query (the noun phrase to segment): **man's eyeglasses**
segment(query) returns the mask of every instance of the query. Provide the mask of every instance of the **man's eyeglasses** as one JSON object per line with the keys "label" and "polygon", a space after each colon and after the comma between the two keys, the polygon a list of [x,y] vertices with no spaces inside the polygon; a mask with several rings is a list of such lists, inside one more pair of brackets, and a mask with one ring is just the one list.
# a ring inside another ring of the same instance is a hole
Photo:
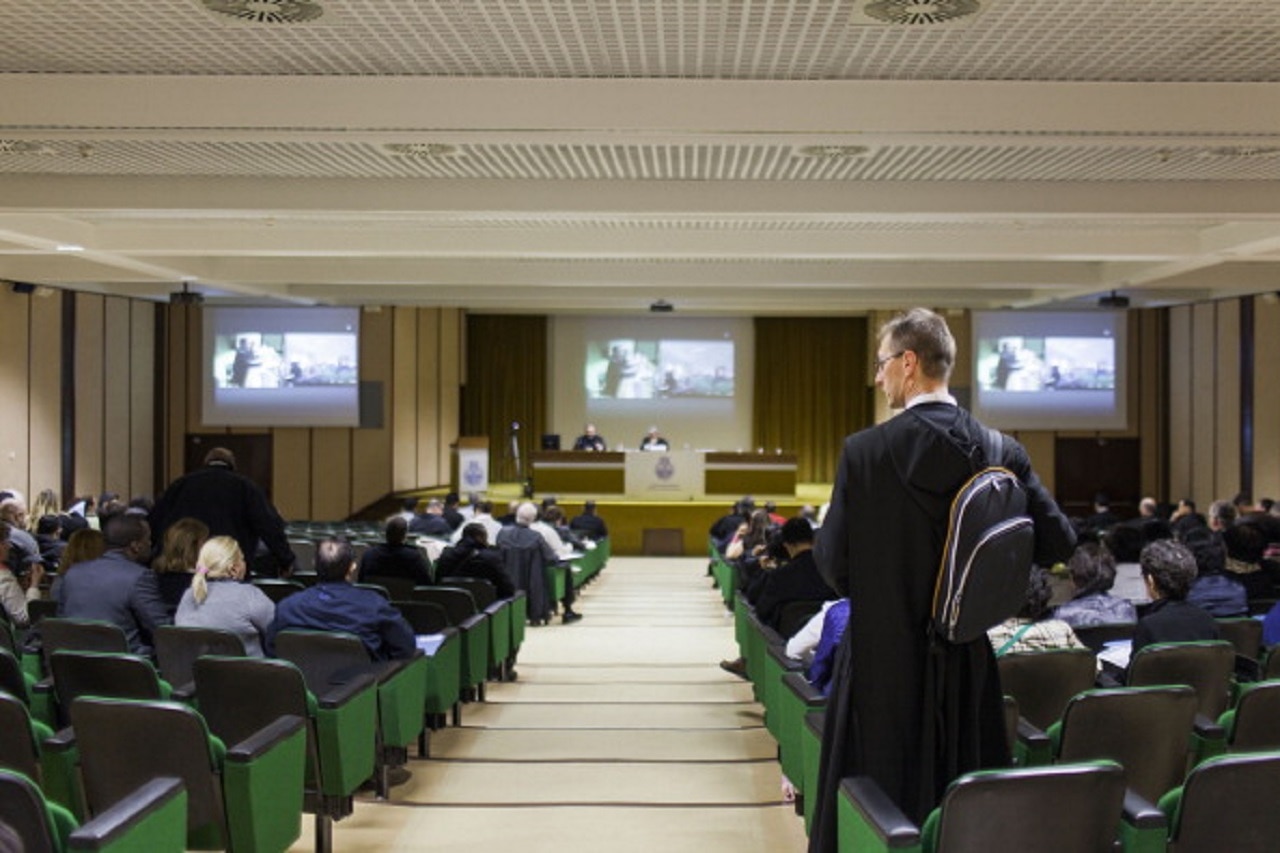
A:
{"label": "man's eyeglasses", "polygon": [[881,372],[889,362],[902,356],[905,354],[905,350],[878,358],[874,361],[875,367],[875,371],[877,374]]}

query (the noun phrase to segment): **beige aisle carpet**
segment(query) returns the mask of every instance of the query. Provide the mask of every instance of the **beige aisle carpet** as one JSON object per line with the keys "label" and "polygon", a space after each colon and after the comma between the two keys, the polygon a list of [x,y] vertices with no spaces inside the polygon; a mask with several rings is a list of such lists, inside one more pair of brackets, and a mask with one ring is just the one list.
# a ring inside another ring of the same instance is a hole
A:
{"label": "beige aisle carpet", "polygon": [[[747,684],[721,672],[718,661],[736,655],[732,624],[707,576],[704,558],[616,558],[581,597],[582,622],[530,629],[520,654],[518,682],[488,685],[487,702],[465,706],[462,726],[432,733],[431,759],[410,759],[411,779],[393,789],[388,802],[361,795],[352,816],[334,826],[334,851],[508,851],[695,853],[804,850],[803,823],[781,799],[781,778],[775,750]],[[311,823],[307,819],[297,851],[311,850]]]}

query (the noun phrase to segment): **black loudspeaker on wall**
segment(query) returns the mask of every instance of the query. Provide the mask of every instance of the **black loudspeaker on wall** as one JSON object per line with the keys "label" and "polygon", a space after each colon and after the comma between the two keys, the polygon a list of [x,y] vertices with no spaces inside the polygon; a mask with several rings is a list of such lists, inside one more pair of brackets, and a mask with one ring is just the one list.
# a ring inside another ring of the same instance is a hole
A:
{"label": "black loudspeaker on wall", "polygon": [[36,290],[37,286],[31,283],[19,282],[11,282],[11,288],[14,294],[27,295],[33,294]]}

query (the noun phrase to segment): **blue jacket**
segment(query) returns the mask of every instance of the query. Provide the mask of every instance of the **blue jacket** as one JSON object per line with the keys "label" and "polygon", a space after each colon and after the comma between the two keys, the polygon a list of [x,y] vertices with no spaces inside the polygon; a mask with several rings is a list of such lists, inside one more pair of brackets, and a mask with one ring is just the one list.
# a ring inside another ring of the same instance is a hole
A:
{"label": "blue jacket", "polygon": [[402,615],[378,592],[358,588],[344,581],[320,583],[304,591],[288,596],[277,605],[275,620],[266,637],[266,651],[273,656],[275,637],[280,631],[292,628],[346,632],[359,637],[374,660],[408,659],[414,655],[416,648],[414,632]]}

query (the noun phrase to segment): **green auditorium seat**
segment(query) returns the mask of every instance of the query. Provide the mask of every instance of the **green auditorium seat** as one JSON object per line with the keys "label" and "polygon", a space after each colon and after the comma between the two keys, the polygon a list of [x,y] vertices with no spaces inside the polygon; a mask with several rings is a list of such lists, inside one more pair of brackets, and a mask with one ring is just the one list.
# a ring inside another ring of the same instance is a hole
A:
{"label": "green auditorium seat", "polygon": [[1037,727],[1045,729],[1061,718],[1069,700],[1077,694],[1093,687],[1096,675],[1096,656],[1090,649],[1054,649],[1022,653],[1008,654],[996,659],[1003,693],[1016,699],[1021,716]]}
{"label": "green auditorium seat", "polygon": [[27,706],[18,698],[8,693],[0,692],[0,767],[18,772],[38,783],[48,799],[62,805],[79,819],[85,814],[77,767],[78,757],[73,748],[59,748],[47,743],[55,736],[53,730],[43,722],[33,719]]}
{"label": "green auditorium seat", "polygon": [[1276,792],[1280,790],[1280,752],[1256,752],[1215,757],[1203,762],[1189,773],[1183,785],[1161,799],[1159,808],[1168,815],[1169,826],[1167,850],[1171,853],[1267,853],[1276,849],[1280,833],[1280,812],[1275,805]]}
{"label": "green auditorium seat", "polygon": [[161,675],[173,688],[173,698],[188,702],[194,697],[194,661],[204,655],[245,656],[246,652],[242,638],[233,632],[221,629],[173,626],[158,627],[154,638],[157,663]]}

